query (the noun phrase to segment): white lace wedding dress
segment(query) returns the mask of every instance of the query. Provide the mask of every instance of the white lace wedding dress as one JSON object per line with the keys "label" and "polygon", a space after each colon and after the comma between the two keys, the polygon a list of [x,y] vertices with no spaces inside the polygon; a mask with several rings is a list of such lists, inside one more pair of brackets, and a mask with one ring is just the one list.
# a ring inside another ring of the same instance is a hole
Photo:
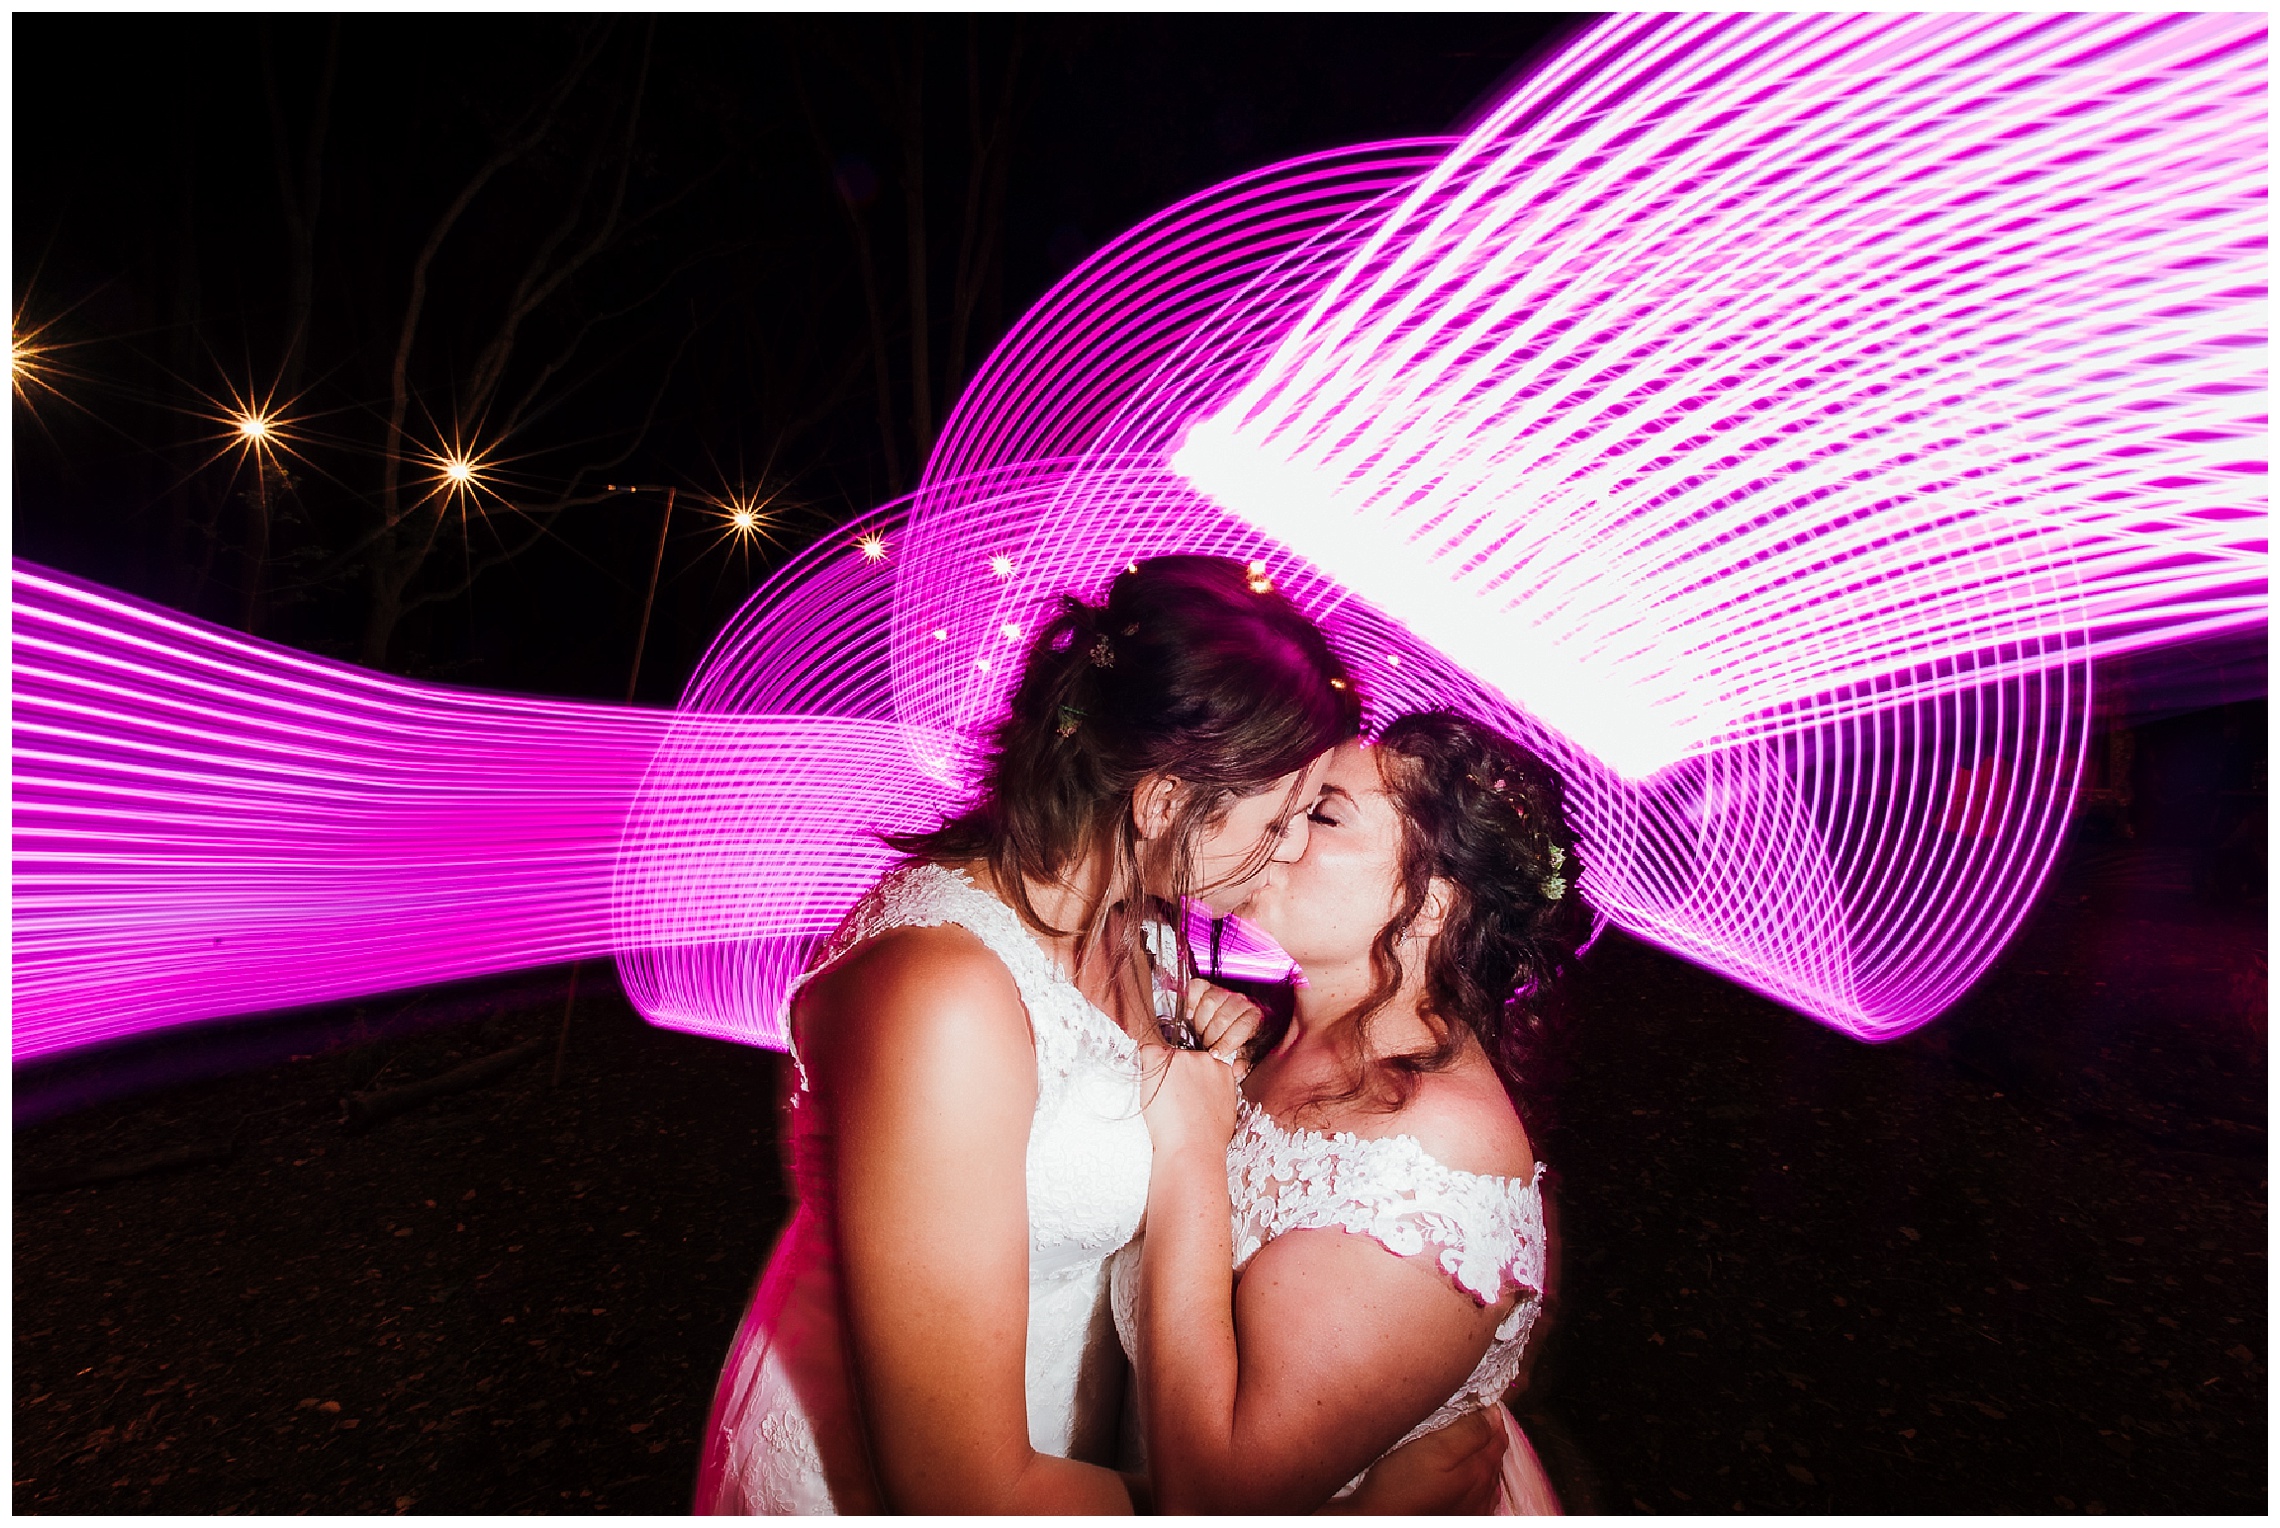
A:
{"label": "white lace wedding dress", "polygon": [[[1140,1110],[1138,1049],[1130,1037],[1062,976],[1010,907],[953,870],[921,863],[890,874],[852,911],[810,968],[810,976],[889,928],[956,924],[977,936],[1010,969],[1026,1007],[1036,1047],[1039,1098],[1026,1152],[1030,1274],[1026,1380],[1030,1441],[1040,1451],[1066,1456],[1079,1437],[1113,1438],[1123,1359],[1109,1317],[1106,1260],[1134,1236],[1146,1205],[1151,1143]],[[883,1511],[851,1383],[836,1272],[830,1174],[831,1124],[801,1071],[795,1093],[790,1137],[798,1202],[733,1343],[713,1404],[696,1498],[698,1513],[822,1513]]]}
{"label": "white lace wedding dress", "polygon": [[[1464,1385],[1399,1439],[1397,1447],[1479,1409],[1495,1406],[1517,1377],[1528,1335],[1541,1306],[1546,1260],[1541,1187],[1542,1163],[1528,1181],[1446,1168],[1406,1134],[1372,1138],[1285,1129],[1266,1109],[1242,1099],[1227,1164],[1237,1277],[1267,1243],[1290,1230],[1330,1228],[1369,1237],[1401,1257],[1429,1257],[1452,1282],[1486,1307],[1517,1287],[1519,1296]],[[1141,1243],[1135,1240],[1112,1261],[1112,1305],[1120,1340],[1137,1361],[1137,1302]],[[1139,1456],[1128,1407],[1125,1447],[1128,1464]],[[1359,1483],[1360,1473],[1338,1495],[1344,1496]]]}

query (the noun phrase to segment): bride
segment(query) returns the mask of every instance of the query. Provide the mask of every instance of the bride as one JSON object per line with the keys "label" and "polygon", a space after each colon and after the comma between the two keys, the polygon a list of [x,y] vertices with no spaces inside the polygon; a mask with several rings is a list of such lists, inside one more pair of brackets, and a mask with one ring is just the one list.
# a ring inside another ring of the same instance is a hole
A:
{"label": "bride", "polygon": [[[1164,556],[1119,575],[1099,609],[1071,599],[1032,646],[974,807],[931,832],[895,842],[913,861],[881,881],[827,943],[794,996],[790,1145],[798,1201],[736,1336],[714,1399],[695,1505],[700,1512],[1132,1511],[1131,1485],[1113,1469],[1123,1367],[1107,1306],[1107,1258],[1133,1237],[1150,1199],[1151,1143],[1141,1090],[1161,1018],[1179,1019],[1181,973],[1151,966],[1146,910],[1190,898],[1222,915],[1244,902],[1272,866],[1298,857],[1329,750],[1356,730],[1354,696],[1317,629],[1226,559]],[[1500,1449],[1469,1444],[1407,1453],[1380,1505],[1412,1510],[1480,1495]],[[1231,1051],[1248,1034],[1206,1023],[1201,1038]]]}
{"label": "bride", "polygon": [[[1242,1081],[1208,1056],[1177,1055],[1148,1114],[1157,1145],[1143,1239],[1115,1260],[1115,1316],[1137,1364],[1137,1423],[1160,1507],[1179,1512],[1305,1511],[1322,1505],[1388,1449],[1483,1412],[1510,1433],[1498,1511],[1558,1512],[1532,1452],[1498,1401],[1515,1379],[1546,1280],[1539,1162],[1507,1092],[1537,1023],[1529,998],[1568,964],[1585,928],[1556,777],[1523,749],[1485,727],[1442,712],[1395,720],[1373,746],[1341,745],[1327,771],[1302,858],[1273,863],[1247,910],[1305,972],[1289,1027]],[[1199,1012],[1248,1008],[1247,1000],[1199,986]]]}

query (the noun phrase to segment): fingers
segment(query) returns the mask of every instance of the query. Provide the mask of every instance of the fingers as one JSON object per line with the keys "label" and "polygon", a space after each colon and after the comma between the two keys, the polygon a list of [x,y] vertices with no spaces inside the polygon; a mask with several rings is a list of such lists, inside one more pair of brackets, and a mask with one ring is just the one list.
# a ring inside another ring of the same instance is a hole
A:
{"label": "fingers", "polygon": [[1249,998],[1198,978],[1191,980],[1187,992],[1191,1022],[1204,1048],[1226,1061],[1233,1061],[1246,1049],[1265,1021],[1264,1011]]}
{"label": "fingers", "polygon": [[1509,1443],[1508,1435],[1499,1418],[1489,1411],[1482,1411],[1465,1420],[1471,1425],[1477,1417],[1479,1441],[1466,1459],[1466,1468],[1472,1477],[1467,1494],[1469,1512],[1486,1514],[1495,1507],[1502,1475],[1503,1458]]}

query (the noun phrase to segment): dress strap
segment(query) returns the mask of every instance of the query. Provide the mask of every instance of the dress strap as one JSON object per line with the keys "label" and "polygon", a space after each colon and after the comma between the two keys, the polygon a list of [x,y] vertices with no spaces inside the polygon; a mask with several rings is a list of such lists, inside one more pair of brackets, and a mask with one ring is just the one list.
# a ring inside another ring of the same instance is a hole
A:
{"label": "dress strap", "polygon": [[1485,1306],[1514,1288],[1540,1296],[1546,1276],[1540,1162],[1528,1180],[1454,1170],[1434,1159],[1413,1136],[1370,1137],[1286,1130],[1265,1109],[1245,1100],[1239,1107],[1238,1130],[1227,1158],[1231,1199],[1236,1207],[1235,1248],[1238,1270],[1269,1240],[1296,1229],[1338,1229],[1375,1240],[1400,1257],[1432,1256],[1444,1275]]}
{"label": "dress strap", "polygon": [[[787,1007],[810,980],[833,966],[867,941],[895,928],[956,925],[973,934],[1008,968],[1029,1015],[1041,1069],[1064,1073],[1085,1054],[1136,1064],[1138,1048],[1122,1028],[1083,997],[1070,980],[1058,970],[1009,905],[977,886],[962,872],[922,860],[891,872],[858,902],[787,991]],[[786,1027],[800,1095],[810,1091],[794,1025]]]}

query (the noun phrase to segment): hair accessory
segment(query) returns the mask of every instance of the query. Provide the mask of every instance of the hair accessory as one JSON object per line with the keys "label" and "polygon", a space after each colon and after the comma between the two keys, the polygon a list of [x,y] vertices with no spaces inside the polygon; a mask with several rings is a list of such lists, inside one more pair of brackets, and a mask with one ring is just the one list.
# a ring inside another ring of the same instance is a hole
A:
{"label": "hair accessory", "polygon": [[1114,651],[1107,636],[1103,635],[1098,637],[1090,652],[1090,659],[1094,666],[1104,668],[1114,667]]}
{"label": "hair accessory", "polygon": [[1497,777],[1490,781],[1484,781],[1478,774],[1468,774],[1468,778],[1477,787],[1495,796],[1511,808],[1518,819],[1525,821],[1528,814],[1525,799],[1508,791],[1509,781],[1504,777]]}
{"label": "hair accessory", "polygon": [[1063,704],[1059,709],[1059,720],[1055,730],[1058,737],[1066,739],[1075,733],[1085,712],[1080,708]]}
{"label": "hair accessory", "polygon": [[1139,629],[1139,625],[1136,621],[1125,626],[1122,633],[1127,636],[1135,636]]}
{"label": "hair accessory", "polygon": [[1558,901],[1565,895],[1569,884],[1565,877],[1555,874],[1544,879],[1540,884],[1540,890],[1548,901]]}
{"label": "hair accessory", "polygon": [[1548,856],[1552,869],[1557,873],[1565,862],[1565,852],[1560,845],[1555,843],[1548,846]]}

